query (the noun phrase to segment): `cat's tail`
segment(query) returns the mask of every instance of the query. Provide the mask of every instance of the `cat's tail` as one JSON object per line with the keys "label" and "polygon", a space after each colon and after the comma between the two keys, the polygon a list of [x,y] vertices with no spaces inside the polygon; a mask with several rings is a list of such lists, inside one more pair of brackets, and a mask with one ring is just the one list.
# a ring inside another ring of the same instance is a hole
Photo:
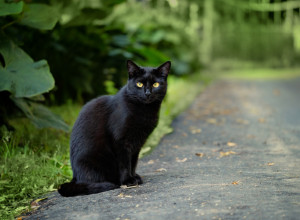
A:
{"label": "cat's tail", "polygon": [[74,181],[69,182],[71,183],[66,183],[62,184],[58,190],[58,191],[61,195],[65,197],[69,197],[81,195],[86,195],[98,193],[115,189],[121,187],[111,182],[88,183],[77,183]]}

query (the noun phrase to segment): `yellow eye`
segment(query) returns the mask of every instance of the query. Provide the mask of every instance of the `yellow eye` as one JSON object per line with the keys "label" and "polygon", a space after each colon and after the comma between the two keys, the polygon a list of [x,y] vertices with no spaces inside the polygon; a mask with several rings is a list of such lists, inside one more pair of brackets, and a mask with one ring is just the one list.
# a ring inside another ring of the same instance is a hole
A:
{"label": "yellow eye", "polygon": [[135,84],[139,87],[143,87],[143,83],[139,82],[138,82]]}
{"label": "yellow eye", "polygon": [[157,88],[159,85],[159,83],[157,82],[153,84],[153,87]]}

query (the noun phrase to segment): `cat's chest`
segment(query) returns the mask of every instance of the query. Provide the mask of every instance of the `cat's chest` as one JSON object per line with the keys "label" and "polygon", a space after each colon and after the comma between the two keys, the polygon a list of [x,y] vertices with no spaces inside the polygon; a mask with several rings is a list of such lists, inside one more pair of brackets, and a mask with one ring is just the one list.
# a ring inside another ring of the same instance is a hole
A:
{"label": "cat's chest", "polygon": [[123,110],[118,113],[112,114],[110,117],[109,124],[110,131],[113,136],[115,140],[141,141],[144,141],[150,134],[156,126],[158,121],[158,116],[156,112],[137,112],[139,111],[131,112],[127,111],[123,109]]}
{"label": "cat's chest", "polygon": [[129,116],[126,120],[125,127],[123,127],[127,130],[134,131],[139,133],[145,131],[149,131],[147,130],[152,129],[157,126],[158,119],[157,115],[153,114],[151,115],[133,115]]}
{"label": "cat's chest", "polygon": [[154,116],[150,118],[142,117],[134,116],[136,117],[130,117],[121,132],[122,139],[127,143],[130,143],[130,145],[139,146],[141,147],[152,132],[156,126],[158,121],[158,118]]}

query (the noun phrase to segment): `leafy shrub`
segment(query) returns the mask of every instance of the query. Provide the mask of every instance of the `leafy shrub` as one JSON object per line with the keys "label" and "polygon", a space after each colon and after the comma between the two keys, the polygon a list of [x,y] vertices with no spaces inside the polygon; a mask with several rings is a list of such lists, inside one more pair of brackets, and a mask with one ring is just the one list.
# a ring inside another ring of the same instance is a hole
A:
{"label": "leafy shrub", "polygon": [[[0,124],[8,124],[7,119],[9,115],[17,109],[27,117],[38,127],[53,127],[67,131],[68,127],[60,118],[52,113],[45,107],[37,102],[44,99],[42,94],[51,90],[54,86],[54,80],[46,60],[41,60],[36,62],[24,51],[19,47],[6,35],[1,32],[0,51],[0,79],[1,77],[0,86],[1,108]],[[15,2],[2,0],[0,10],[0,24],[2,24],[2,30],[15,23],[43,30],[47,30],[52,29],[58,20],[58,13],[55,7],[50,6],[43,4],[27,4],[22,1]],[[13,18],[6,18],[11,15]]]}
{"label": "leafy shrub", "polygon": [[[126,59],[133,59],[141,65],[157,65],[170,59],[173,61],[172,74],[182,75],[192,72],[199,67],[199,39],[197,35],[198,21],[197,16],[190,16],[189,3],[179,2],[184,11],[179,11],[167,4],[162,7],[150,0],[149,4],[145,2],[120,0],[112,1],[82,1],[72,0],[65,2],[51,0],[50,5],[59,12],[58,24],[50,31],[40,31],[16,24],[6,28],[6,32],[16,37],[16,33],[23,32],[17,38],[18,42],[23,42],[22,48],[30,54],[35,59],[46,59],[51,67],[51,72],[56,80],[56,86],[51,92],[45,96],[48,103],[62,104],[71,99],[82,103],[96,96],[107,92],[105,82],[110,81],[114,82],[115,87],[119,88],[126,83],[127,78],[126,67]],[[184,18],[179,21],[178,16]]]}

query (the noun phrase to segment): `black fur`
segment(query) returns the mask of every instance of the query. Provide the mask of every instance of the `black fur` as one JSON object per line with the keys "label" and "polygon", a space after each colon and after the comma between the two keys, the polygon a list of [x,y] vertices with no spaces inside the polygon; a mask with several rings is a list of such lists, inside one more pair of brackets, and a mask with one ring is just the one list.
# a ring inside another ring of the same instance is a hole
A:
{"label": "black fur", "polygon": [[[150,134],[156,126],[158,122],[159,111],[161,103],[167,91],[167,78],[171,64],[170,60],[157,68],[141,67],[128,60],[127,65],[129,76],[128,82],[115,96],[101,96],[88,102],[81,111],[72,131],[70,145],[70,156],[73,173],[73,177],[72,181],[61,185],[58,191],[62,196],[70,196],[83,195],[97,193],[114,189],[124,185],[128,186],[142,184],[142,178],[135,172],[139,153],[141,148]],[[143,87],[138,87],[137,82],[143,83]],[[160,84],[156,89],[153,84],[157,82]]]}

